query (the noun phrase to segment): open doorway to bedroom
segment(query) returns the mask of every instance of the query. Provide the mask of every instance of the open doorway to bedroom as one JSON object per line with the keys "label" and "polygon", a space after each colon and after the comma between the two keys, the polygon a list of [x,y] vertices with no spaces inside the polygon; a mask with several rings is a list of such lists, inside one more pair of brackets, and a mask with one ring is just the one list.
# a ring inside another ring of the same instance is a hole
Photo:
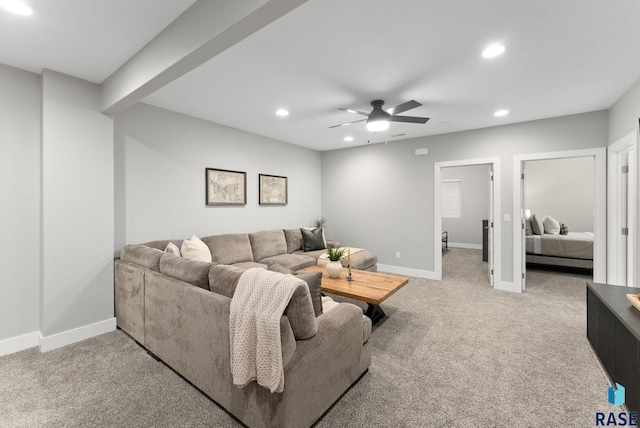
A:
{"label": "open doorway to bedroom", "polygon": [[525,211],[525,265],[528,287],[539,286],[543,283],[555,280],[562,281],[557,277],[569,274],[588,280],[592,279],[593,267],[594,214],[595,196],[595,162],[593,157],[570,158],[531,160],[524,162],[524,191],[523,196]]}
{"label": "open doorway to bedroom", "polygon": [[[574,273],[587,272],[585,279],[593,279],[598,283],[606,279],[606,148],[530,155],[522,155],[514,157],[514,211],[521,220],[514,223],[514,278],[520,278],[523,292],[530,280],[536,279],[535,275],[527,276],[527,268],[540,267]],[[592,269],[592,277],[587,269]]]}

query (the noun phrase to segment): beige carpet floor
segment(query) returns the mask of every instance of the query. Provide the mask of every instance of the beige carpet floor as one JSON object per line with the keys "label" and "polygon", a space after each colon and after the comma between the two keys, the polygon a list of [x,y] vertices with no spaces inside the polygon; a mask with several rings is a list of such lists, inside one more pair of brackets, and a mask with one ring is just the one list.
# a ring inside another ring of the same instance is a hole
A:
{"label": "beige carpet floor", "polygon": [[[595,411],[616,411],[607,401],[608,378],[601,368],[586,339],[585,275],[529,270],[527,292],[520,294],[497,291],[490,287],[480,251],[454,248],[443,256],[443,281],[410,278],[410,283],[382,304],[388,316],[372,332],[373,357],[370,371],[317,423],[317,427],[551,427],[594,427]],[[164,365],[156,361],[120,330],[42,354],[34,348],[0,358],[0,427],[223,427],[240,425],[223,410]]]}

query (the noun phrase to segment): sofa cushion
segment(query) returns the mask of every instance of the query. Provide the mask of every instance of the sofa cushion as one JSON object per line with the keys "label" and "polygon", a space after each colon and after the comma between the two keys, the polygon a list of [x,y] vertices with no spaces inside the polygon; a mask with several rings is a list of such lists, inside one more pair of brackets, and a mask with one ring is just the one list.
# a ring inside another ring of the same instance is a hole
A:
{"label": "sofa cushion", "polygon": [[274,256],[261,260],[262,263],[266,263],[268,267],[269,262],[276,263],[285,267],[293,271],[297,271],[306,267],[312,266],[317,264],[317,259],[309,256],[303,253],[298,254],[282,254]]}
{"label": "sofa cushion", "polygon": [[323,236],[323,229],[319,228],[318,229],[308,230],[303,228],[299,230],[301,230],[303,241],[303,249],[305,252],[308,251],[318,250],[326,248]]}
{"label": "sofa cushion", "polygon": [[297,339],[308,339],[314,336],[317,332],[317,325],[309,287],[301,284],[295,290],[283,314],[288,318],[295,337]]}
{"label": "sofa cushion", "polygon": [[300,278],[306,283],[309,289],[312,300],[314,311],[316,317],[323,313],[322,294],[321,288],[322,276],[322,272],[314,272],[299,274],[288,268],[277,263],[275,263],[270,261],[266,263],[269,270],[285,274],[291,274]]}
{"label": "sofa cushion", "polygon": [[202,239],[209,248],[214,263],[230,265],[235,263],[250,262],[254,261],[250,242],[248,234],[224,234],[205,237]]}
{"label": "sofa cushion", "polygon": [[172,242],[168,240],[156,240],[154,241],[150,241],[142,244],[140,244],[148,247],[155,248],[160,250],[164,250],[169,242]]}
{"label": "sofa cushion", "polygon": [[[294,292],[284,314],[289,320],[293,332],[296,339],[307,339],[313,337],[317,331],[317,325],[315,319],[315,313],[308,285],[300,285]],[[233,298],[237,284],[244,270],[234,266],[222,265],[213,265],[209,272],[209,286],[212,291],[230,298]]]}
{"label": "sofa cushion", "polygon": [[232,298],[239,279],[244,270],[235,266],[223,265],[213,265],[209,272],[209,287],[211,291],[220,294],[229,298]]}
{"label": "sofa cushion", "polygon": [[303,241],[301,229],[297,228],[295,229],[284,229],[285,238],[287,246],[287,252],[290,254],[296,251],[301,251],[303,248]]}
{"label": "sofa cushion", "polygon": [[269,230],[252,233],[249,234],[253,257],[253,260],[259,262],[268,257],[283,254],[287,254],[287,245],[284,232],[281,228],[276,230]]}
{"label": "sofa cushion", "polygon": [[189,239],[183,241],[182,245],[180,250],[182,257],[189,259],[205,262],[212,263],[212,257],[208,247],[201,239],[194,235]]}
{"label": "sofa cushion", "polygon": [[204,289],[209,290],[209,272],[212,266],[211,263],[180,257],[170,253],[165,253],[160,260],[160,273],[168,276],[188,283]]}
{"label": "sofa cushion", "polygon": [[253,268],[265,268],[266,270],[266,264],[264,263],[250,262],[239,262],[241,263],[236,263],[231,265],[239,268],[243,270],[247,270]]}
{"label": "sofa cushion", "polygon": [[145,267],[155,271],[160,272],[160,259],[164,252],[158,249],[145,246],[145,245],[136,244],[134,245],[127,245],[121,250],[120,259],[122,260],[131,262]]}

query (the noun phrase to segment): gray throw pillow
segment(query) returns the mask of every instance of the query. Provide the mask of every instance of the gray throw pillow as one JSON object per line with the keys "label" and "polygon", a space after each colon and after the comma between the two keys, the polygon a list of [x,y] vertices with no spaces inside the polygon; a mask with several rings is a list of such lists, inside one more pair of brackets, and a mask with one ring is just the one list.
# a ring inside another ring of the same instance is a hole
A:
{"label": "gray throw pillow", "polygon": [[303,241],[303,251],[307,252],[310,251],[325,249],[325,245],[323,236],[323,232],[322,228],[318,228],[311,230],[301,228],[301,230]]}
{"label": "gray throw pillow", "polygon": [[322,280],[322,272],[316,272],[297,274],[290,269],[277,263],[271,261],[267,261],[267,270],[273,271],[285,274],[291,274],[298,277],[307,283],[312,300],[314,311],[316,317],[323,313],[321,284]]}

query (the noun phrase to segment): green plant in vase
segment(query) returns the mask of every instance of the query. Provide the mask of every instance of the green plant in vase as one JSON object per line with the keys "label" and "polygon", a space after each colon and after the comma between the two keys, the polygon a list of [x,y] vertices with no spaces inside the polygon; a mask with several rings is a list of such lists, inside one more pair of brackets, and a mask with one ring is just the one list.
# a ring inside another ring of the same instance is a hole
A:
{"label": "green plant in vase", "polygon": [[330,278],[339,278],[342,270],[342,265],[341,260],[345,253],[346,249],[344,248],[335,248],[331,246],[327,248],[327,256],[329,260],[327,264],[327,272]]}

